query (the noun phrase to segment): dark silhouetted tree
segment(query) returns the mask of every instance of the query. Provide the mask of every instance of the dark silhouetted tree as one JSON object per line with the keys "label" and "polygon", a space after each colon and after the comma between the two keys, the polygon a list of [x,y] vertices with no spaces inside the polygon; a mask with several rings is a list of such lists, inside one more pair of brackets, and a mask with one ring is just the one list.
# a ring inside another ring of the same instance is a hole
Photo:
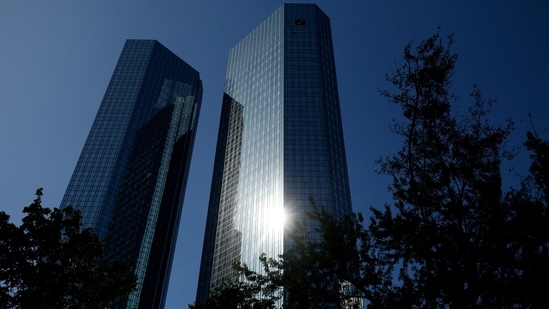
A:
{"label": "dark silhouetted tree", "polygon": [[259,258],[263,268],[263,274],[258,273],[249,269],[246,265],[234,265],[235,270],[241,275],[238,281],[227,280],[210,292],[210,297],[201,303],[189,305],[189,309],[232,309],[236,308],[243,309],[273,309],[277,308],[277,303],[282,299],[281,278],[281,271],[279,267],[279,261],[272,259],[267,259],[263,253]]}
{"label": "dark silhouetted tree", "polygon": [[[382,91],[382,95],[401,106],[405,120],[395,124],[394,131],[404,138],[404,146],[397,154],[380,160],[380,172],[392,176],[393,182],[390,188],[396,203],[381,210],[372,209],[374,213],[369,229],[374,243],[399,271],[399,277],[394,290],[406,307],[451,308],[489,307],[494,308],[506,308],[548,306],[549,301],[542,299],[534,279],[536,271],[547,274],[549,234],[547,222],[547,198],[537,189],[547,185],[547,178],[535,176],[539,166],[547,166],[545,143],[529,134],[526,147],[534,152],[532,174],[534,181],[524,181],[521,188],[502,193],[501,159],[511,158],[504,149],[506,139],[513,129],[510,119],[503,129],[489,124],[488,117],[493,101],[484,99],[476,85],[471,96],[474,102],[464,116],[452,109],[452,103],[458,99],[450,94],[451,78],[457,56],[449,51],[454,39],[449,35],[446,46],[438,33],[420,43],[414,50],[411,43],[404,49],[404,64],[386,77],[398,90],[394,92]],[[529,220],[542,220],[545,224],[534,224],[535,228],[527,227]],[[532,190],[541,193],[534,196]]]}
{"label": "dark silhouetted tree", "polygon": [[[325,209],[318,205],[311,199],[314,211],[306,215],[315,222],[317,227],[311,232],[303,226],[298,225],[297,229],[291,234],[292,246],[277,261],[271,260],[271,264],[276,265],[275,269],[280,269],[280,283],[286,294],[284,308],[362,308],[363,299],[373,299],[374,295],[383,294],[388,292],[382,283],[391,280],[391,269],[378,261],[375,253],[371,246],[370,234],[363,228],[363,218],[360,213],[347,216],[340,220],[334,219]],[[317,234],[314,238],[312,233]]]}
{"label": "dark silhouetted tree", "polygon": [[[252,271],[245,265],[235,265],[235,269],[240,273],[240,282],[228,281],[213,290],[209,298],[202,303],[189,306],[194,309],[233,308],[273,308],[283,296],[283,309],[301,308],[363,308],[357,305],[365,298],[382,292],[375,290],[382,286],[379,282],[384,279],[390,281],[391,273],[374,261],[366,247],[370,243],[367,239],[369,235],[362,225],[362,216],[358,214],[346,217],[342,220],[336,220],[311,200],[315,211],[308,214],[309,218],[317,222],[318,226],[313,232],[298,223],[291,236],[293,244],[285,253],[277,258],[267,258],[264,254],[259,257],[263,268],[261,272]],[[311,241],[314,232],[321,236],[319,241]]]}
{"label": "dark silhouetted tree", "polygon": [[504,198],[504,204],[511,209],[512,214],[508,219],[508,223],[501,232],[500,238],[504,238],[508,250],[505,262],[509,264],[507,268],[505,290],[501,291],[508,303],[518,303],[527,308],[549,308],[549,300],[546,295],[547,284],[539,284],[549,276],[549,215],[548,211],[549,199],[549,142],[538,137],[535,131],[527,133],[527,140],[524,145],[530,151],[532,162],[529,170],[530,174],[523,178],[520,187],[507,192]]}
{"label": "dark silhouetted tree", "polygon": [[133,266],[129,263],[114,261],[108,262],[104,261],[104,249],[101,239],[90,229],[81,230],[81,212],[69,206],[61,210],[56,208],[52,210],[41,206],[42,189],[38,189],[34,202],[23,210],[26,215],[22,220],[22,224],[18,227],[9,222],[9,216],[4,212],[0,212],[0,307],[5,308],[105,308],[110,304],[129,293],[135,288],[136,278],[132,271]]}

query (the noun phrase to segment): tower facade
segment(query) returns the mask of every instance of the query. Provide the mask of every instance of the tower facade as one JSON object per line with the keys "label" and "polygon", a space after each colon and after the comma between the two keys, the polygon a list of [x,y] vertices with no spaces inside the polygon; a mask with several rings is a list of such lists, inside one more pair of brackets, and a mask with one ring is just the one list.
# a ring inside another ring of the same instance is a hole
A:
{"label": "tower facade", "polygon": [[153,40],[127,40],[125,44],[62,201],[62,207],[70,205],[82,211],[84,228],[91,227],[105,242],[107,258],[136,262],[135,272],[138,277],[138,289],[118,304],[115,308],[163,308],[165,300],[193,147],[202,96],[202,84],[198,72],[158,42]]}
{"label": "tower facade", "polygon": [[293,222],[301,222],[312,229],[313,222],[308,222],[306,212],[312,211],[310,197],[334,216],[340,218],[352,212],[331,33],[329,18],[314,4],[284,4],[234,47],[230,50],[222,108],[197,294],[198,302],[208,297],[209,291],[224,280],[234,278],[233,262],[243,262],[253,269],[260,269],[258,257],[262,253],[275,258],[291,245],[286,232]]}

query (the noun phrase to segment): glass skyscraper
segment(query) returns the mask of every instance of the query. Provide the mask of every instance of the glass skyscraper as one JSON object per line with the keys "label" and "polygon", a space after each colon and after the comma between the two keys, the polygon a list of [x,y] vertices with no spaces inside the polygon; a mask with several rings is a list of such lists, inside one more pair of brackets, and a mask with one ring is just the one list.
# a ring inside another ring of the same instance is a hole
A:
{"label": "glass skyscraper", "polygon": [[105,242],[107,258],[113,258],[135,262],[138,279],[138,289],[118,304],[115,308],[163,308],[165,300],[193,147],[202,96],[202,85],[198,72],[158,42],[153,40],[127,40],[125,44],[61,204],[62,208],[70,204],[83,212],[83,227],[91,227]]}
{"label": "glass skyscraper", "polygon": [[329,18],[314,4],[284,4],[230,51],[220,123],[197,294],[198,302],[208,297],[210,289],[227,279],[234,279],[233,262],[243,262],[253,269],[260,270],[258,257],[262,253],[275,258],[291,245],[287,232],[293,222],[299,221],[313,231],[313,222],[307,219],[305,213],[312,211],[309,196],[334,216],[340,218],[352,212],[331,33]]}

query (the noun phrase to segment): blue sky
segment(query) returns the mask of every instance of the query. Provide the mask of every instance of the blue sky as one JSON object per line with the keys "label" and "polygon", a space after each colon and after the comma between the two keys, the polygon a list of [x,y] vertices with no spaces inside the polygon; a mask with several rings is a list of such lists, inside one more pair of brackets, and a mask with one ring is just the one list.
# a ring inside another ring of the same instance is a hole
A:
{"label": "blue sky", "polygon": [[[58,207],[125,40],[129,38],[156,39],[199,71],[204,84],[203,102],[166,308],[185,308],[194,301],[204,229],[223,88],[229,50],[284,2],[275,0],[193,1],[5,1],[0,3],[0,208],[12,216],[12,221],[20,223],[22,208],[31,202],[36,188],[44,187],[44,206]],[[391,154],[400,147],[400,139],[388,131],[391,119],[401,116],[399,108],[378,95],[377,89],[390,87],[383,76],[401,62],[403,45],[414,38],[417,42],[436,32],[437,25],[442,27],[442,34],[455,33],[454,52],[459,54],[452,91],[460,97],[458,110],[472,102],[469,95],[475,82],[487,98],[497,99],[492,116],[495,125],[510,117],[516,122],[516,130],[509,142],[510,146],[520,146],[530,125],[527,121],[529,110],[541,136],[549,139],[549,100],[549,4],[545,1],[394,1],[326,0],[316,2],[331,19],[352,197],[355,210],[368,214],[369,205],[381,206],[391,200],[386,189],[391,179],[376,174],[375,158]],[[519,161],[511,164],[519,168],[525,166]]]}

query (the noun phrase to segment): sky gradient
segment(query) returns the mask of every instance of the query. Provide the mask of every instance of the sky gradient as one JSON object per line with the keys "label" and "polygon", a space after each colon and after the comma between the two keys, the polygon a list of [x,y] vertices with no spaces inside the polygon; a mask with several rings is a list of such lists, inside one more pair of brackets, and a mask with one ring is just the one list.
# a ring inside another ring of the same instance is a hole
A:
{"label": "sky gradient", "polygon": [[[126,39],[156,39],[200,72],[204,87],[204,94],[169,290],[166,308],[187,308],[195,296],[225,75],[229,50],[284,2],[275,0],[195,1],[34,1],[1,1],[0,9],[0,209],[12,215],[12,222],[19,224],[23,207],[31,204],[36,187],[44,187],[43,206],[58,207]],[[327,1],[316,2],[331,20],[353,207],[367,216],[370,204],[379,207],[392,202],[386,189],[391,179],[376,174],[375,159],[392,154],[401,147],[401,140],[388,130],[392,119],[400,117],[400,109],[379,95],[377,89],[390,87],[384,75],[401,62],[403,46],[411,40],[418,42],[436,32],[439,25],[443,36],[454,33],[453,51],[459,55],[454,76],[453,93],[460,96],[455,109],[464,110],[472,101],[469,95],[475,82],[487,98],[497,99],[492,115],[492,124],[503,124],[503,120],[510,117],[515,121],[515,131],[508,146],[520,146],[530,125],[528,111],[542,138],[549,139],[549,56],[549,3],[542,1],[371,1],[359,0]],[[527,154],[522,150],[518,161],[509,165],[524,171],[523,159]]]}

